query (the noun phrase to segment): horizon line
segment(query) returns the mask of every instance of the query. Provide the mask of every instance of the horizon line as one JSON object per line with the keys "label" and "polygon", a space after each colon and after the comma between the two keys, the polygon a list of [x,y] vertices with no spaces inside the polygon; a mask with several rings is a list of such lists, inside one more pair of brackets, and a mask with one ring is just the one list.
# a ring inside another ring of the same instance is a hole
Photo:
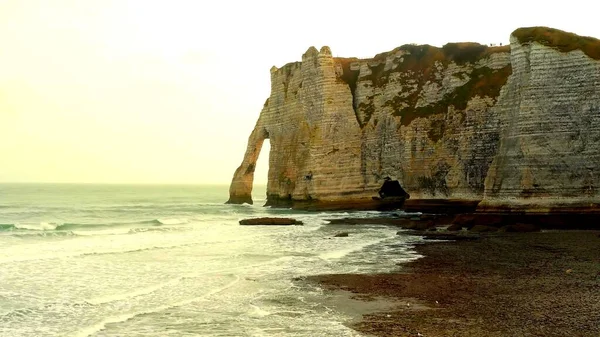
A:
{"label": "horizon line", "polygon": [[[177,185],[180,186],[186,185],[191,186],[227,186],[231,183],[205,183],[193,182],[189,183],[181,182],[63,182],[31,181],[0,181],[0,184],[40,184],[57,185],[61,184],[66,185],[169,185],[173,186]],[[265,185],[266,187],[267,182],[261,183],[256,182],[252,186],[260,186]]]}

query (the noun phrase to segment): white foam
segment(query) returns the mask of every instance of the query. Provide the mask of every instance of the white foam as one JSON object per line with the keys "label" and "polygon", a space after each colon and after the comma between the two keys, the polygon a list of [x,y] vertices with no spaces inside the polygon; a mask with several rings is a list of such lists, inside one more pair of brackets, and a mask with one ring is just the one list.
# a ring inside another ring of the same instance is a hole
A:
{"label": "white foam", "polygon": [[84,301],[88,303],[94,305],[98,305],[132,298],[152,293],[160,289],[165,287],[174,285],[181,281],[184,277],[179,277],[170,280],[166,282],[140,289],[136,291],[132,291],[124,293],[102,296],[90,299]]}
{"label": "white foam", "polygon": [[157,220],[160,224],[167,225],[173,225],[184,224],[188,223],[188,220],[184,218],[181,219],[177,218],[174,218],[170,219],[157,219]]}
{"label": "white foam", "polygon": [[72,233],[76,235],[83,236],[88,236],[109,235],[114,235],[129,234],[131,229],[127,228],[109,228],[111,229],[97,230],[73,230]]}
{"label": "white foam", "polygon": [[41,231],[52,230],[56,229],[57,225],[58,224],[46,222],[41,222],[39,223],[18,223],[13,226],[18,229],[34,230]]}
{"label": "white foam", "polygon": [[[8,254],[4,255],[1,247],[0,250],[0,264],[7,263],[28,261],[35,260],[41,260],[87,256],[111,254],[120,254],[145,251],[149,250],[168,249],[197,245],[200,242],[187,242],[159,245],[150,244],[145,246],[131,245],[119,247],[114,247],[103,242],[105,246],[95,251],[91,251],[84,249],[69,250],[68,242],[63,241],[54,243],[23,245],[19,246],[21,252],[15,253],[14,248],[12,255]],[[97,241],[91,241],[87,244],[92,245]],[[87,236],[80,239],[88,238]],[[60,243],[64,243],[63,247]],[[77,246],[74,248],[81,248]],[[92,235],[90,238],[94,238]],[[63,249],[62,251],[57,249]]]}
{"label": "white foam", "polygon": [[283,261],[291,260],[293,258],[289,256],[283,256],[285,257],[274,258],[274,259],[263,262],[227,268],[213,270],[209,271],[190,274],[185,276],[185,278],[194,278],[206,275],[221,273],[225,273],[240,270],[251,269],[255,269],[258,267],[264,266],[277,263]]}
{"label": "white foam", "polygon": [[240,281],[240,275],[234,275],[236,279],[220,287],[216,288],[201,296],[181,301],[173,304],[163,305],[151,309],[130,313],[108,317],[97,323],[88,327],[82,329],[73,335],[73,337],[88,337],[106,329],[107,324],[112,324],[125,322],[137,316],[149,314],[167,310],[196,302],[207,298],[213,295],[221,292],[233,286]]}
{"label": "white foam", "polygon": [[348,248],[337,250],[329,251],[318,255],[318,257],[324,260],[328,260],[339,259],[353,252],[361,250],[368,246],[378,243],[388,238],[382,238],[380,239],[361,243]]}
{"label": "white foam", "polygon": [[88,337],[96,333],[105,329],[107,324],[119,323],[124,322],[138,315],[138,313],[131,313],[115,316],[109,317],[91,326],[84,328],[72,336],[75,337]]}
{"label": "white foam", "polygon": [[253,308],[247,312],[247,315],[251,317],[258,317],[256,318],[264,317],[270,315],[271,315],[271,313],[267,311],[262,309],[258,306],[251,304],[249,305]]}

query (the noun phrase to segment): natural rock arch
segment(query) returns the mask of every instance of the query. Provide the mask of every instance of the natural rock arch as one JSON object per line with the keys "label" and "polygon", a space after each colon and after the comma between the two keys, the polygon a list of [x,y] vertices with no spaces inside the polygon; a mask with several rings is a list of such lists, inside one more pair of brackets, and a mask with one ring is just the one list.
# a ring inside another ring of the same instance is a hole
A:
{"label": "natural rock arch", "polygon": [[253,204],[252,195],[252,191],[256,164],[262,148],[265,139],[269,139],[269,133],[264,127],[260,126],[260,119],[249,138],[247,147],[242,164],[236,170],[229,190],[230,194],[230,197],[226,204],[242,204],[244,203]]}

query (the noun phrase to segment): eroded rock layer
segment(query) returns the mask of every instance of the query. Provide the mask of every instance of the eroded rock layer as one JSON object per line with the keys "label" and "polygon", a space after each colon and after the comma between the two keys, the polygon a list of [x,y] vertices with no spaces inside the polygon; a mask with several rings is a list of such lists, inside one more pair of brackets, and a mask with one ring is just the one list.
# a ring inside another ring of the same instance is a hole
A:
{"label": "eroded rock layer", "polygon": [[563,40],[557,48],[548,34],[563,38],[576,36],[550,29],[540,31],[536,29],[519,29],[512,34],[510,47],[488,47],[472,43],[447,44],[443,47],[406,45],[370,59],[333,58],[328,46],[318,51],[312,47],[303,55],[302,61],[271,69],[271,93],[251,134],[242,164],[235,172],[230,191],[230,203],[250,202],[254,167],[264,139],[269,138],[271,146],[267,190],[268,204],[289,206],[324,203],[368,204],[387,177],[399,180],[412,199],[444,199],[483,200],[487,208],[533,204],[562,205],[589,204],[598,199],[600,156],[600,64],[589,44],[599,41],[587,38],[566,49]]}
{"label": "eroded rock layer", "polygon": [[481,206],[505,206],[509,208],[550,208],[580,207],[587,204],[592,206],[599,201],[600,170],[600,62],[589,57],[581,50],[574,50],[566,53],[535,42],[521,43],[514,35],[511,39],[511,59],[513,74],[503,89],[496,107],[501,123],[498,151],[487,173],[485,184],[485,201]]}

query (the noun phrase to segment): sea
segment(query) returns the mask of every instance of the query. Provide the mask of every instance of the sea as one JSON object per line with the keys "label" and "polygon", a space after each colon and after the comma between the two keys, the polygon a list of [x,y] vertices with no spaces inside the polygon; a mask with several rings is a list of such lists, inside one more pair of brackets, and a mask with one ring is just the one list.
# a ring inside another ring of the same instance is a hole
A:
{"label": "sea", "polygon": [[[108,336],[362,336],[345,324],[354,317],[325,301],[330,292],[303,280],[305,276],[335,273],[374,273],[398,270],[404,262],[419,258],[413,249],[421,238],[397,233],[399,229],[380,225],[328,225],[327,219],[350,217],[364,218],[399,215],[379,212],[310,212],[262,207],[265,201],[265,187],[258,186],[254,192],[255,205],[226,205],[228,186],[180,185],[5,184],[0,184],[0,337],[67,336],[71,337]],[[304,226],[240,226],[238,220],[263,216],[295,218],[304,222]],[[348,237],[333,237],[342,232],[348,232]]]}

